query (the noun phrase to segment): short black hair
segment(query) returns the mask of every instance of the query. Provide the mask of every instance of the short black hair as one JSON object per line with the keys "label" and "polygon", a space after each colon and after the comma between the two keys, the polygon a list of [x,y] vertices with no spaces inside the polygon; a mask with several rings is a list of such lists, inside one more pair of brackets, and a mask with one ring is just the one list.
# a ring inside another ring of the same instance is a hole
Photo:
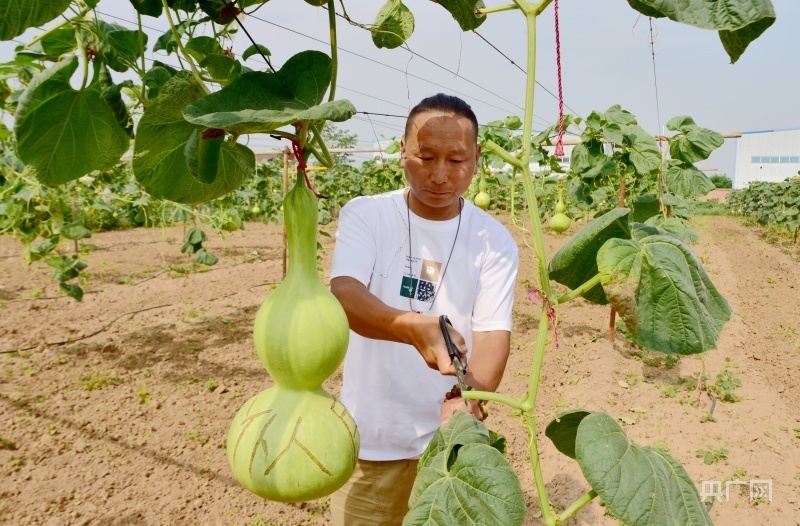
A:
{"label": "short black hair", "polygon": [[429,111],[433,111],[465,117],[469,119],[473,124],[476,142],[477,142],[478,126],[478,122],[475,114],[469,104],[458,97],[441,93],[425,98],[413,108],[412,108],[407,118],[405,133],[408,137],[409,128],[410,124],[416,115]]}

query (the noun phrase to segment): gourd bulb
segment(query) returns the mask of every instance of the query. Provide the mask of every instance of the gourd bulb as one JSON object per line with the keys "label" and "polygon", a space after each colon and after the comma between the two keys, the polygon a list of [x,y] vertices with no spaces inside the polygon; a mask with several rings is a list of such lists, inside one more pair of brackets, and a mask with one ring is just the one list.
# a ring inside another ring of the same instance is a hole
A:
{"label": "gourd bulb", "polygon": [[561,199],[560,197],[555,206],[555,209],[556,213],[565,213],[566,209],[566,206],[562,198]]}
{"label": "gourd bulb", "polygon": [[487,210],[491,202],[490,196],[486,192],[482,191],[475,196],[474,203],[475,205],[484,210]]}
{"label": "gourd bulb", "polygon": [[360,440],[358,431],[351,415],[341,403],[321,388],[305,391],[274,386],[247,400],[236,414],[229,430],[226,445],[229,465],[239,483],[254,494],[270,500],[285,502],[307,501],[328,495],[341,487],[351,475],[357,462]]}
{"label": "gourd bulb", "polygon": [[569,217],[563,213],[556,213],[550,220],[549,224],[549,228],[554,231],[560,233],[564,232],[570,227],[571,221]]}

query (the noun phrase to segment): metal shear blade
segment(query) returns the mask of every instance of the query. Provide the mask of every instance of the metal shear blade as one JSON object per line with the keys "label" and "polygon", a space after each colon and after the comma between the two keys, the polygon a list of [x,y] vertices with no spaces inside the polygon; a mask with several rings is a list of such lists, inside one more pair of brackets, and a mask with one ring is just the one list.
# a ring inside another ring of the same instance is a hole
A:
{"label": "metal shear blade", "polygon": [[[452,326],[452,325],[446,315],[441,315],[439,318],[439,322],[443,337],[447,347],[448,353],[452,360],[454,367],[459,387],[462,392],[468,390],[464,380],[464,376],[467,371],[467,367],[462,361],[454,345],[449,332],[448,325]],[[469,407],[469,405],[466,399],[464,399],[464,403]]]}

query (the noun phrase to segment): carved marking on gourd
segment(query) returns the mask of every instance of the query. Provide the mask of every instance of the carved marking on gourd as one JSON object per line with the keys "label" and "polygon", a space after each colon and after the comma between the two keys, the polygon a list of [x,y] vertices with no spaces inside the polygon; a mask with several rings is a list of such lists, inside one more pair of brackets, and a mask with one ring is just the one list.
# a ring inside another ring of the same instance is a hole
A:
{"label": "carved marking on gourd", "polygon": [[265,458],[268,458],[269,450],[267,441],[263,438],[266,431],[271,424],[275,419],[278,415],[273,415],[265,424],[262,429],[255,444],[251,453],[250,461],[248,469],[248,474],[252,479],[252,468],[255,458],[256,453],[259,446],[263,449],[264,454]]}
{"label": "carved marking on gourd", "polygon": [[[319,468],[321,471],[330,476],[334,475],[313,455],[314,454],[298,440],[296,436],[302,421],[302,417],[298,417],[297,421],[290,440],[284,448],[276,457],[270,465],[265,469],[264,476],[268,475],[282,457],[286,454],[293,443],[297,444]],[[251,460],[251,470],[252,468],[252,458]]]}
{"label": "carved marking on gourd", "polygon": [[[346,410],[345,406],[338,401],[338,400],[334,398],[330,409],[335,415],[343,424],[351,440],[352,456],[352,466],[355,467],[357,460],[357,453],[355,445],[356,439],[347,422],[344,417]],[[339,412],[336,411],[337,404],[341,407],[341,411]]]}
{"label": "carved marking on gourd", "polygon": [[[266,409],[268,410],[261,411],[251,416],[247,416],[242,423],[242,428],[234,446],[233,467],[235,467],[236,458],[236,454],[240,442],[247,428],[258,417],[271,413],[273,409]],[[274,415],[265,425],[260,436],[263,436],[264,431],[275,418],[278,415]],[[253,404],[251,404],[247,411],[248,414],[252,408]],[[252,463],[252,455],[251,457],[251,465]]]}

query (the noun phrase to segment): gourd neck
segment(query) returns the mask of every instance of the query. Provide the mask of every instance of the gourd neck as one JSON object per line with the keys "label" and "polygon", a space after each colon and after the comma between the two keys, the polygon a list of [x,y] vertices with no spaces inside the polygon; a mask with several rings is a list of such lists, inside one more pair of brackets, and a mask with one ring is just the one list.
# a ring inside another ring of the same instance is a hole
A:
{"label": "gourd neck", "polygon": [[317,223],[318,216],[317,197],[306,185],[302,177],[298,177],[295,185],[287,194],[284,200],[284,215],[288,248],[288,259],[287,278],[297,275],[304,276],[311,274],[318,277],[316,261],[317,237],[318,230]]}

